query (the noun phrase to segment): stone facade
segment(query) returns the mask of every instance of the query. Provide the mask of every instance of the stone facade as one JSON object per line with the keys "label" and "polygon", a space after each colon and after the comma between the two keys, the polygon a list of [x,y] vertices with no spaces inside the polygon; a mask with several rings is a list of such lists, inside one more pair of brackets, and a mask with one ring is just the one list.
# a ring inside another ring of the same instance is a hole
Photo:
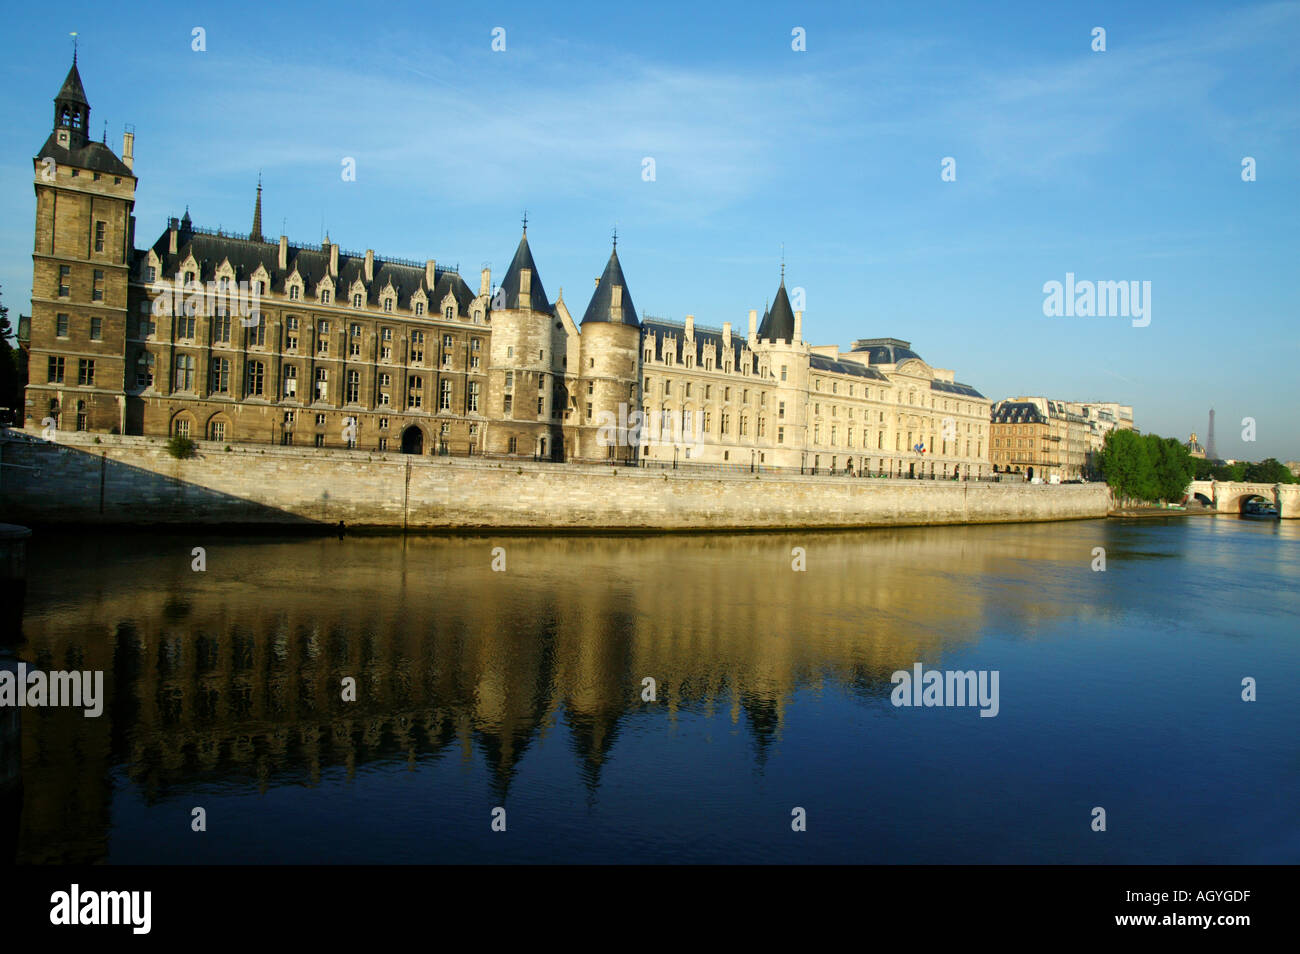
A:
{"label": "stone facade", "polygon": [[751,310],[747,332],[638,316],[615,247],[580,322],[562,298],[548,299],[525,230],[498,287],[485,267],[473,291],[454,268],[342,250],[335,242],[307,245],[262,236],[262,189],[259,185],[248,235],[198,228],[185,210],[148,248],[134,249],[133,133],[127,135],[120,160],[107,146],[83,141],[89,110],[75,65],[56,103],[56,131],[35,161],[37,200],[31,372],[24,423],[34,429],[51,416],[54,429],[181,437],[216,444],[265,444],[446,455],[778,469],[943,478],[985,476],[989,469],[989,401],[948,370],[931,366],[897,338],[863,339],[847,350],[805,342],[802,310],[792,310],[783,279],[762,323]]}

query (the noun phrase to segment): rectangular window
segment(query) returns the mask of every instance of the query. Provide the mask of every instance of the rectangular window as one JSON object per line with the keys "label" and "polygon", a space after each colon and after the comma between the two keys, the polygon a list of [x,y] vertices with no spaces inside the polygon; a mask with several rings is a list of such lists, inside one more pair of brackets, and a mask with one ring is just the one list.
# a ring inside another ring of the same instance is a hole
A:
{"label": "rectangular window", "polygon": [[216,393],[227,393],[229,388],[229,373],[230,365],[228,359],[218,358],[213,360],[211,370],[211,390]]}
{"label": "rectangular window", "polygon": [[248,396],[262,396],[264,393],[264,379],[265,371],[263,363],[259,361],[254,361],[249,363],[247,373],[247,392]]}
{"label": "rectangular window", "polygon": [[97,221],[95,225],[95,231],[94,248],[96,252],[103,252],[105,247],[106,222],[102,221]]}
{"label": "rectangular window", "polygon": [[347,382],[345,399],[346,403],[353,404],[359,403],[360,381],[360,375],[358,371],[353,370],[347,372]]}
{"label": "rectangular window", "polygon": [[70,266],[59,266],[58,297],[68,297],[70,294]]}
{"label": "rectangular window", "polygon": [[212,320],[212,333],[213,343],[230,343],[231,321],[229,313],[224,313],[216,316]]}
{"label": "rectangular window", "polygon": [[421,376],[411,376],[408,380],[408,397],[407,408],[416,409],[423,407],[423,382]]}
{"label": "rectangular window", "polygon": [[146,266],[145,271],[145,281],[152,284],[156,279],[156,267],[152,266]]}
{"label": "rectangular window", "polygon": [[508,417],[512,412],[513,396],[510,394],[505,394],[503,400],[503,413]]}
{"label": "rectangular window", "polygon": [[104,272],[97,269],[93,271],[93,278],[92,299],[96,301],[102,301],[104,298]]}
{"label": "rectangular window", "polygon": [[80,359],[78,370],[78,384],[82,386],[94,386],[95,363],[93,359]]}
{"label": "rectangular window", "polygon": [[64,357],[49,356],[48,360],[47,383],[63,383],[64,379]]}
{"label": "rectangular window", "polygon": [[468,412],[479,412],[479,404],[480,386],[479,382],[471,382],[469,385],[469,401]]}
{"label": "rectangular window", "polygon": [[388,439],[385,437],[380,437],[378,444],[378,449],[381,451],[386,451],[388,448]]}
{"label": "rectangular window", "polygon": [[317,368],[315,374],[315,400],[322,401],[328,400],[328,370],[325,368]]}
{"label": "rectangular window", "polygon": [[779,426],[777,432],[777,444],[784,444],[784,432],[785,430],[783,426]]}
{"label": "rectangular window", "polygon": [[452,388],[452,381],[444,379],[440,383],[439,410],[451,410]]}
{"label": "rectangular window", "polygon": [[65,314],[58,314],[56,317],[56,337],[66,338],[69,334],[69,316]]}
{"label": "rectangular window", "polygon": [[284,396],[287,398],[296,398],[297,390],[297,370],[296,366],[290,365],[286,365],[283,370],[284,382]]}

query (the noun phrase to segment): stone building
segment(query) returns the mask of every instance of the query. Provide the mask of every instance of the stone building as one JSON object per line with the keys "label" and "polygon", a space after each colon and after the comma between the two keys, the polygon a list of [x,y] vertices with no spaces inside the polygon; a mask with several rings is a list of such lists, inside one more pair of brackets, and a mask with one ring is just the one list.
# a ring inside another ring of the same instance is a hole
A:
{"label": "stone building", "polygon": [[311,246],[262,235],[262,188],[259,182],[248,235],[196,227],[187,208],[147,248],[135,249],[133,132],[125,134],[121,156],[85,137],[90,111],[75,62],[55,103],[55,130],[34,161],[37,202],[30,363],[25,413],[27,426],[183,437],[216,443],[251,442],[428,454],[514,456],[542,459],[720,465],[940,477],[985,475],[989,462],[989,400],[895,338],[859,339],[846,351],[805,341],[802,310],[794,311],[783,280],[762,319],[752,309],[744,332],[638,315],[615,245],[579,323],[562,298],[549,300],[525,230],[498,286],[485,267],[473,289],[453,267],[343,250],[329,239]]}

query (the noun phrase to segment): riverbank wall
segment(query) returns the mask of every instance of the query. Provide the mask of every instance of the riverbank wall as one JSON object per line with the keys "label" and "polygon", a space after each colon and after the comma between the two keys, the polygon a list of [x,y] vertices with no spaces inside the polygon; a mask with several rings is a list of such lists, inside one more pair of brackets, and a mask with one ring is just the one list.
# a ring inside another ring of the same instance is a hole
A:
{"label": "riverbank wall", "polygon": [[432,457],[258,445],[199,444],[195,458],[175,459],[160,439],[74,433],[46,440],[25,432],[12,432],[0,441],[0,520],[30,524],[115,525],[346,526],[394,530],[728,531],[1024,522],[1105,518],[1111,502],[1102,484],[1058,485],[883,479],[740,472],[719,474],[567,463]]}

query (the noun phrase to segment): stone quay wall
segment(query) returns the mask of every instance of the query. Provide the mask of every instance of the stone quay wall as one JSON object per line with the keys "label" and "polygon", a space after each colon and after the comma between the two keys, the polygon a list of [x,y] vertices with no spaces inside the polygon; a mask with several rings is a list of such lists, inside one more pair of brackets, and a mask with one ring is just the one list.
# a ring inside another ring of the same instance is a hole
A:
{"label": "stone quay wall", "polygon": [[448,458],[272,446],[199,443],[196,458],[174,459],[160,439],[60,432],[52,442],[27,431],[12,431],[0,440],[0,520],[30,524],[201,525],[346,525],[350,528],[505,530],[727,531],[1049,521],[1106,517],[1111,501],[1103,484],[1051,485],[863,478],[739,472],[717,473],[475,458]]}

